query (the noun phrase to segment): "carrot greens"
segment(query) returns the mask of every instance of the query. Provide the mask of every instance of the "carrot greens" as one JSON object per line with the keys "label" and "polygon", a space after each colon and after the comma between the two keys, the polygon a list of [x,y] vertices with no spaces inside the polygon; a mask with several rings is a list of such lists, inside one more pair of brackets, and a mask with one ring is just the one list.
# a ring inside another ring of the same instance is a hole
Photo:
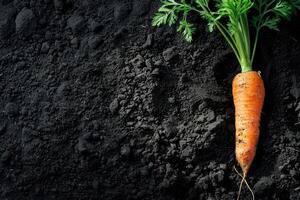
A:
{"label": "carrot greens", "polygon": [[[165,24],[170,26],[176,24],[179,20],[177,31],[183,34],[183,36],[188,42],[192,42],[192,37],[196,29],[193,23],[188,21],[188,16],[192,11],[197,13],[208,22],[208,28],[210,32],[216,29],[218,29],[232,49],[242,68],[242,72],[251,71],[258,40],[260,30],[264,27],[275,30],[278,30],[279,23],[283,19],[289,19],[296,9],[300,9],[300,0],[258,0],[254,1],[248,0],[196,0],[188,2],[184,0],[162,0],[162,4],[155,15],[152,22],[152,26],[160,26]],[[255,30],[254,43],[252,46],[249,29],[251,23]]]}

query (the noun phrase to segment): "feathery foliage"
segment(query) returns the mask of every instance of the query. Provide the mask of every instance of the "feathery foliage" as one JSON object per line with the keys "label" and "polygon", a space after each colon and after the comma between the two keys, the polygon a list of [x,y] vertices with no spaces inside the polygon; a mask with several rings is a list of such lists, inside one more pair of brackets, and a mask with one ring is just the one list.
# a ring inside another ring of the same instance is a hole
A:
{"label": "feathery foliage", "polygon": [[[289,19],[294,12],[298,9],[300,9],[300,0],[257,0],[253,1],[249,0],[194,0],[188,3],[184,0],[162,0],[162,5],[158,10],[153,19],[152,24],[154,26],[168,25],[170,26],[175,24],[179,21],[177,31],[183,34],[183,36],[188,42],[192,42],[192,37],[195,32],[195,27],[187,18],[190,12],[195,12],[197,13],[208,22],[208,30],[211,31],[218,29],[224,37],[236,56],[242,68],[242,71],[248,71],[252,70],[252,66],[257,44],[259,32],[264,27],[274,30],[278,30],[279,24],[282,19]],[[253,16],[250,20],[256,32],[253,46],[251,46],[249,28],[248,15],[249,11],[253,12]]]}

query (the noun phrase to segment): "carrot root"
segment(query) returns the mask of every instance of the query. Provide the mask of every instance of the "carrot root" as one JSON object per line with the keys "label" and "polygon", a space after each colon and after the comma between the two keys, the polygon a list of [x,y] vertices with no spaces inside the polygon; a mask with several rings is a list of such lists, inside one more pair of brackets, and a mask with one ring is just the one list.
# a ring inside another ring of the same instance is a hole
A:
{"label": "carrot root", "polygon": [[246,175],[245,174],[243,175],[240,174],[235,167],[234,165],[234,169],[237,174],[242,178],[239,188],[237,200],[241,199],[240,198],[240,195],[243,183],[245,182],[246,185],[252,196],[252,199],[255,200],[255,196],[253,191],[249,185],[246,179]]}
{"label": "carrot root", "polygon": [[235,126],[236,130],[235,139],[235,152],[236,158],[242,170],[242,175],[234,168],[237,173],[242,179],[240,185],[237,199],[239,200],[243,184],[244,182],[251,193],[253,200],[256,198],[246,179],[247,175],[252,163],[256,153],[256,147],[258,142],[259,136],[259,131],[261,114],[264,101],[265,94],[265,90],[263,81],[259,72],[252,71],[248,71],[236,75],[233,81],[232,86],[233,97],[235,109]]}
{"label": "carrot root", "polygon": [[238,162],[242,169],[243,173],[246,176],[248,172],[254,158],[256,151],[256,147],[258,142],[259,134],[260,120],[263,103],[265,95],[264,83],[261,77],[256,71],[250,71],[237,74],[234,79],[232,84],[233,90],[233,97],[235,109],[236,146],[235,150],[236,158]]}

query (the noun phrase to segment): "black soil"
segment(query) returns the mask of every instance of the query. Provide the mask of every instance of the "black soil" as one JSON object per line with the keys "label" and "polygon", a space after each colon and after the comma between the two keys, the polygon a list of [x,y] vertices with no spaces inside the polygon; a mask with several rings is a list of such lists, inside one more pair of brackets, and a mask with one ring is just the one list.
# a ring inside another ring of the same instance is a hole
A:
{"label": "black soil", "polygon": [[[199,29],[192,44],[184,42],[174,27],[151,28],[151,19],[160,1],[142,0],[116,0],[112,1],[96,0],[0,0],[0,172],[0,200],[49,199],[103,199],[107,200],[126,199],[156,200],[163,199],[198,199],[202,200],[236,199],[240,178],[232,168],[237,166],[234,155],[234,111],[231,92],[231,82],[239,67],[232,52],[217,32],[211,34],[207,32],[206,23],[196,16],[192,17]],[[300,15],[291,21],[281,24],[281,32],[264,32],[260,40],[255,66],[261,71],[265,82],[267,95],[262,116],[260,139],[255,160],[252,166],[248,179],[258,199],[300,199],[300,164],[299,160],[300,148]],[[252,199],[249,192],[245,187],[242,192],[242,199]]]}

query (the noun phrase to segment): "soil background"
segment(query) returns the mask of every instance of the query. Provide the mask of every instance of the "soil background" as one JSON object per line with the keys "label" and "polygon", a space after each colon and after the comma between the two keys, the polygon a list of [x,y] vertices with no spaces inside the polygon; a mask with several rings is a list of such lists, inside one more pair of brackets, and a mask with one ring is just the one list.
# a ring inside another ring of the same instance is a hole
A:
{"label": "soil background", "polygon": [[[236,199],[240,178],[232,168],[237,165],[234,156],[234,111],[231,92],[231,82],[239,67],[232,52],[218,32],[208,33],[206,23],[195,15],[190,19],[197,24],[197,33],[192,43],[186,43],[173,27],[152,28],[151,18],[159,5],[159,1],[142,0],[13,0],[0,0],[0,195],[1,200],[93,199],[120,200],[129,199],[156,200],[198,199],[202,200]],[[261,134],[255,160],[251,168],[248,180],[258,199],[300,200],[299,170],[300,122],[300,17],[298,13],[291,21],[282,23],[279,32],[264,31],[260,39],[255,65],[262,73],[267,93],[261,123]],[[252,199],[249,192],[245,187],[242,192],[242,199]]]}

